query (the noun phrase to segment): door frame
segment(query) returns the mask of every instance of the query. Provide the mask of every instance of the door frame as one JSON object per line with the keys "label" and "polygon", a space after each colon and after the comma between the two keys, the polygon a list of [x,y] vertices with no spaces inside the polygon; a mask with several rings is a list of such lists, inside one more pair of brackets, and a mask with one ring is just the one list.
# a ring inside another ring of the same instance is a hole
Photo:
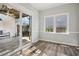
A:
{"label": "door frame", "polygon": [[[19,23],[20,27],[20,31],[19,34],[21,39],[20,40],[20,46],[22,46],[22,12],[20,12],[20,25]],[[31,21],[30,28],[31,28],[29,38],[31,41],[30,41],[32,44],[32,16],[29,15],[30,19],[29,20]],[[24,14],[28,15],[25,13],[24,13]],[[25,43],[25,45],[26,45],[26,44]]]}

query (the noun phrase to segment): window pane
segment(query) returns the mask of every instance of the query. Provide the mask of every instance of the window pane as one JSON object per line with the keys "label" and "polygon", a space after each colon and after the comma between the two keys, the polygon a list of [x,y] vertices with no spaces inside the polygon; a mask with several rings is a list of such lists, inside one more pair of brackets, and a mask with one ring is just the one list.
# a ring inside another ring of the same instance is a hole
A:
{"label": "window pane", "polygon": [[48,32],[53,32],[54,30],[54,17],[52,16],[50,17],[46,17],[45,22],[45,28],[46,26],[45,31]]}
{"label": "window pane", "polygon": [[67,15],[58,15],[60,16],[56,16],[56,32],[66,32],[67,28]]}

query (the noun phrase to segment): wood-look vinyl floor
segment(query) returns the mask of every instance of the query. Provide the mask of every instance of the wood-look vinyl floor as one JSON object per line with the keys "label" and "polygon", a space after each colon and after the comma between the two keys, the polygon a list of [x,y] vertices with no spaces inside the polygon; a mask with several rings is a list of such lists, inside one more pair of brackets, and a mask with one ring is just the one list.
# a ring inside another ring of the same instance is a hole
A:
{"label": "wood-look vinyl floor", "polygon": [[[30,56],[79,56],[79,49],[77,49],[77,47],[70,46],[61,44],[54,43],[45,41],[39,41],[34,44],[33,45],[31,48],[34,47],[36,47],[36,50],[31,53]],[[39,50],[38,53],[35,52],[38,50]],[[42,52],[39,53],[40,50]]]}

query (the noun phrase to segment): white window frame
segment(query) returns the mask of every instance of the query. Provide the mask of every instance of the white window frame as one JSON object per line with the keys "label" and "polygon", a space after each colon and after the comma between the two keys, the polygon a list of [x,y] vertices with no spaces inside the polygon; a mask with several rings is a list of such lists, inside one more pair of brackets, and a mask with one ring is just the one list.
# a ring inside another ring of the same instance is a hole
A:
{"label": "white window frame", "polygon": [[[44,16],[44,31],[45,33],[49,33],[62,34],[69,34],[69,13],[61,13],[63,14],[58,14],[54,15]],[[57,16],[61,16],[59,15],[67,15],[67,31],[66,32],[62,32],[58,33],[56,31],[56,21],[55,17]],[[52,32],[47,32],[45,31],[46,27],[46,22],[45,24],[46,17],[54,17],[54,31]]]}
{"label": "white window frame", "polygon": [[[54,15],[50,15],[50,16],[44,16],[44,32],[49,33],[55,33],[55,29],[54,30],[53,32],[46,32],[46,25],[45,20],[46,22],[46,17],[51,17],[51,16],[54,17],[54,25],[55,23],[55,19]],[[55,28],[55,25],[53,27]]]}

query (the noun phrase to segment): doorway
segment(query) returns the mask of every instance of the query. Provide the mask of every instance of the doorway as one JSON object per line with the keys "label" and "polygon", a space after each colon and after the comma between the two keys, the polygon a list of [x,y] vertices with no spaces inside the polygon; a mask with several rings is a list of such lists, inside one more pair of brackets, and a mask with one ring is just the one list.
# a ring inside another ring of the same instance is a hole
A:
{"label": "doorway", "polygon": [[21,17],[22,21],[21,19],[22,23],[22,45],[24,45],[30,42],[31,42],[31,22],[32,24],[31,20],[31,16],[27,15],[23,13],[22,14],[22,19]]}
{"label": "doorway", "polygon": [[20,42],[23,42],[21,44],[22,46],[27,44],[31,42],[32,42],[31,37],[32,29],[31,31],[32,27],[32,17],[24,13],[21,13],[20,17],[21,15],[21,17],[17,19],[16,24],[17,22],[17,36],[20,36],[21,37],[20,41],[21,40]]}

